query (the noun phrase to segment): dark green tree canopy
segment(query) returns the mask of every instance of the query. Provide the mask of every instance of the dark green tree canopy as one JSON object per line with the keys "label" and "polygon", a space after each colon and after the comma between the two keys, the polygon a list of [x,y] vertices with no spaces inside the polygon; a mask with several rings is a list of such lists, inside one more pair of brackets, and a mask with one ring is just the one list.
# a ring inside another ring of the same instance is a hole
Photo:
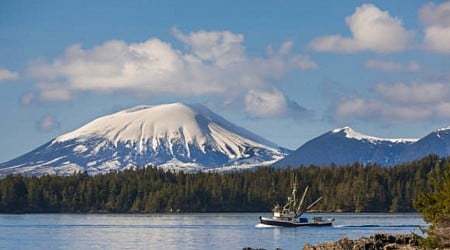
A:
{"label": "dark green tree canopy", "polygon": [[[264,167],[249,171],[222,173],[189,173],[165,171],[158,168],[148,167],[92,176],[80,172],[70,176],[48,176],[36,177],[8,176],[0,180],[0,212],[6,213],[29,212],[269,212],[276,203],[284,203],[290,191],[290,179],[293,174],[297,176],[299,190],[303,190],[307,185],[311,187],[305,203],[311,203],[321,195],[325,198],[314,208],[319,211],[368,212],[414,212],[413,200],[420,190],[432,191],[443,188],[433,181],[436,174],[444,171],[444,167],[449,164],[450,158],[441,159],[436,156],[429,156],[417,161],[386,168],[375,165],[362,165],[358,163],[342,166],[311,166],[292,169],[279,169]],[[429,199],[438,199],[430,195]]]}

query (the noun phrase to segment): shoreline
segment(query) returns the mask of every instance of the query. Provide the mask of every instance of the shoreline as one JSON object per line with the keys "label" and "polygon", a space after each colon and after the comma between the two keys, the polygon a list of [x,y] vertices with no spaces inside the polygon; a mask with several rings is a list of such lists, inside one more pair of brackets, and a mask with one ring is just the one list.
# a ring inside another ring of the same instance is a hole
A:
{"label": "shoreline", "polygon": [[[232,214],[236,213],[245,214],[270,214],[270,211],[188,211],[190,212],[182,211],[172,211],[152,212],[144,211],[146,212],[141,211],[133,212],[125,211],[127,212],[113,211],[115,212],[109,211],[49,211],[35,211],[5,212],[1,211],[0,214],[212,214],[217,213]],[[310,215],[319,214],[416,214],[420,215],[422,214],[416,211],[410,212],[381,212],[377,211],[371,212],[372,211],[358,212],[342,212],[316,211],[311,212],[305,212],[305,214],[312,214]]]}
{"label": "shoreline", "polygon": [[319,250],[338,249],[342,250],[361,249],[378,249],[382,250],[387,249],[401,249],[408,250],[419,249],[419,236],[412,234],[397,234],[381,233],[377,233],[372,235],[368,237],[363,237],[353,240],[346,237],[339,239],[341,240],[320,243],[313,245],[307,243],[303,246],[302,250]]}
{"label": "shoreline", "polygon": [[[414,250],[419,249],[419,245],[418,236],[413,234],[397,234],[381,233],[377,233],[367,237],[361,237],[354,240],[344,237],[336,241],[330,241],[319,243],[313,245],[306,243],[299,249],[306,250],[328,250],[332,249],[337,250],[363,250],[367,249],[380,250],[392,250],[396,249],[405,250]],[[242,250],[265,250],[267,249],[261,248],[244,247]],[[283,250],[280,248],[276,248],[276,250]]]}

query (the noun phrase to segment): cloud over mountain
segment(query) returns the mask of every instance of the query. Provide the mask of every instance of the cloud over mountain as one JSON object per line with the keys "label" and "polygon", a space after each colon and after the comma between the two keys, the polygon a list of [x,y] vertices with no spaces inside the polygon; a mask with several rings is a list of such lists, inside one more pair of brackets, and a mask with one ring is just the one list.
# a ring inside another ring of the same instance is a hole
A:
{"label": "cloud over mountain", "polygon": [[[246,52],[244,44],[244,35],[225,31],[206,31],[202,30],[186,34],[173,27],[172,34],[185,47],[177,49],[171,44],[154,37],[142,42],[132,43],[116,40],[107,41],[93,48],[84,48],[78,44],[68,46],[63,54],[49,61],[35,61],[28,69],[28,73],[36,82],[34,95],[27,94],[41,101],[68,101],[74,99],[79,94],[85,92],[99,93],[124,92],[139,96],[148,96],[165,95],[179,97],[201,96],[210,98],[215,103],[237,103],[245,106],[245,110],[255,116],[279,116],[299,112],[290,108],[292,101],[274,84],[291,71],[311,69],[318,65],[306,55],[292,52],[293,42],[285,42],[277,49],[269,48],[265,56],[259,57],[250,57]],[[268,107],[274,107],[267,112],[261,111]],[[263,100],[258,102],[253,100]]]}
{"label": "cloud over mountain", "polygon": [[343,53],[352,53],[365,50],[372,51],[379,53],[388,53],[401,51],[407,48],[413,37],[414,33],[405,29],[402,20],[396,17],[391,16],[389,12],[381,10],[373,4],[364,4],[356,8],[355,12],[350,16],[346,17],[346,23],[352,35],[351,37],[344,37],[340,35],[331,35],[319,37],[311,41],[309,47],[317,51],[323,51]]}
{"label": "cloud over mountain", "polygon": [[351,96],[342,98],[335,103],[332,107],[332,119],[336,121],[356,120],[375,121],[387,124],[392,123],[431,120],[438,120],[447,121],[450,117],[450,86],[447,82],[415,83],[409,84],[399,82],[391,84],[384,84],[378,83],[373,86],[374,96],[369,97]]}

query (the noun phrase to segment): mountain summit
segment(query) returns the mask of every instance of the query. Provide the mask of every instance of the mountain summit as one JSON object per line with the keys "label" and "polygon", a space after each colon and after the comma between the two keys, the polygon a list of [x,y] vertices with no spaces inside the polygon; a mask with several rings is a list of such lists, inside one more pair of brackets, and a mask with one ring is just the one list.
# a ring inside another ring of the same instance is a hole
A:
{"label": "mountain summit", "polygon": [[195,170],[216,169],[221,170],[245,168],[255,166],[267,165],[285,156],[286,150],[252,133],[229,122],[201,105],[188,105],[180,103],[152,106],[140,106],[98,118],[76,130],[60,136],[25,155],[0,165],[0,176],[10,173],[32,175],[52,174],[67,175],[77,171],[86,171],[90,174],[95,174],[134,167],[152,165],[164,168],[182,170]]}

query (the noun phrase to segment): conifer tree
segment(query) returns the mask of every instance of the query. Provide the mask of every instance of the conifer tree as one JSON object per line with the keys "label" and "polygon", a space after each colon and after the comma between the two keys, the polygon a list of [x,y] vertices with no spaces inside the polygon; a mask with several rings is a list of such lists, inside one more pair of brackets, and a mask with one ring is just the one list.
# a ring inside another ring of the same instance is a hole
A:
{"label": "conifer tree", "polygon": [[430,224],[429,229],[425,230],[428,238],[422,239],[421,244],[426,248],[430,247],[433,248],[446,248],[450,247],[450,161],[441,162],[444,166],[443,171],[436,173],[436,176],[432,178],[432,189],[428,191],[420,193],[414,202],[415,207],[422,213],[424,220]]}

